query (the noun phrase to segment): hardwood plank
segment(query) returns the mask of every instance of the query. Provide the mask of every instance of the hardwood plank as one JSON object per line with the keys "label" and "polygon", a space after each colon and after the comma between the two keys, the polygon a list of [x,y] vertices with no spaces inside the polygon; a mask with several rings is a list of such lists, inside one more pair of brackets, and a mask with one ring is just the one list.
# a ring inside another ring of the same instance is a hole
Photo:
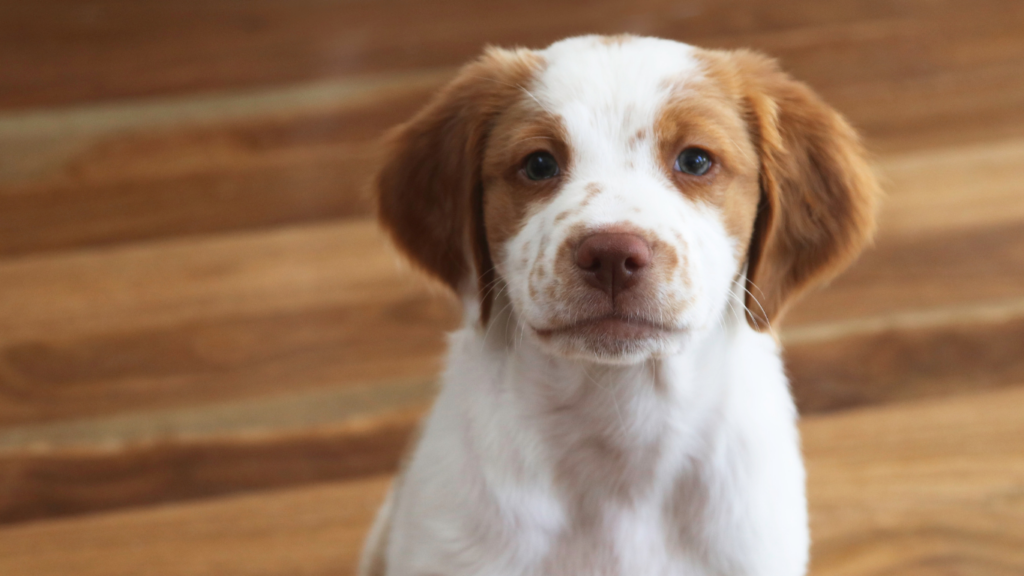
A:
{"label": "hardwood plank", "polygon": [[22,424],[223,401],[233,399],[408,378],[432,377],[439,369],[444,344],[442,331],[453,328],[458,315],[445,300],[422,295],[415,297],[378,301],[367,299],[344,306],[319,308],[310,311],[191,322],[176,327],[65,341],[41,340],[8,346],[2,350],[0,378],[0,427]]}
{"label": "hardwood plank", "polygon": [[288,391],[221,402],[207,402],[189,406],[125,412],[121,414],[35,423],[0,428],[0,456],[92,453],[107,452],[115,458],[119,450],[177,443],[187,445],[203,442],[226,444],[240,438],[247,442],[261,440],[274,441],[275,435],[290,436],[316,433],[341,427],[351,427],[353,422],[362,423],[428,405],[433,399],[437,389],[435,380],[385,381],[301,391]]}
{"label": "hardwood plank", "polygon": [[784,356],[794,395],[801,413],[807,415],[865,406],[943,396],[953,396],[981,390],[1013,386],[1024,381],[1024,314],[996,321],[945,322],[935,326],[889,328],[867,333],[857,333],[832,339],[818,339],[786,344]]}
{"label": "hardwood plank", "polygon": [[306,226],[253,233],[224,234],[216,237],[167,241],[0,261],[0,300],[8,304],[0,310],[0,344],[43,340],[58,341],[100,334],[120,334],[171,327],[206,319],[298,312],[356,302],[396,300],[424,293],[422,278],[404,266],[383,239],[383,235],[372,222],[358,221],[344,223]]}
{"label": "hardwood plank", "polygon": [[[1024,387],[960,398],[902,404],[805,419],[801,425],[808,468],[813,541],[812,575],[933,574],[938,567],[976,576],[998,576],[1024,571],[1024,510],[1018,497],[1024,486],[1024,423],[1018,411],[1024,400]],[[386,478],[377,478],[77,518],[33,523],[0,529],[0,571],[11,576],[57,574],[220,574],[351,574],[361,540],[387,484]]]}
{"label": "hardwood plank", "polygon": [[[282,5],[272,2],[185,2],[171,7],[155,2],[96,1],[87,8],[50,0],[31,4],[8,3],[0,7],[1,68],[8,72],[0,84],[1,106],[16,107],[286,83],[317,78],[459,64],[476,54],[485,43],[539,46],[572,34],[630,32],[679,38],[705,44],[803,50],[819,58],[809,69],[831,78],[885,74],[899,77],[959,65],[968,59],[974,67],[1020,54],[1019,29],[1022,20],[1018,4],[1005,1],[977,2],[968,7],[956,2],[865,3],[848,0],[822,6],[814,2],[787,0],[766,5],[747,1],[681,6],[656,0],[624,4],[605,0],[582,7],[576,2],[531,2],[489,7],[461,2],[444,2],[427,5],[409,0],[372,3],[300,1]],[[965,39],[976,39],[970,50],[961,49]],[[845,65],[850,58],[864,63],[858,66]],[[541,23],[534,15],[540,10],[546,15]],[[862,50],[850,50],[850,43],[861,45]]]}
{"label": "hardwood plank", "polygon": [[41,190],[20,190],[0,196],[0,256],[13,256],[87,246],[92,247],[165,238],[327,221],[367,215],[373,208],[366,189],[368,165],[376,161],[376,156],[365,151],[355,152],[343,148],[338,150],[236,169],[225,169],[95,184],[77,183],[48,186]]}
{"label": "hardwood plank", "polygon": [[91,512],[178,501],[202,499],[227,494],[364,477],[393,472],[424,409],[420,408],[375,415],[371,422],[364,419],[294,432],[268,429],[249,434],[135,444],[118,448],[104,447],[37,449],[21,453],[0,453],[0,524],[47,518],[79,515]]}
{"label": "hardwood plank", "polygon": [[1024,405],[1024,388],[1018,388],[957,398],[899,404],[805,419],[801,427],[807,464],[813,545],[811,573],[816,575],[951,574],[1003,576],[1024,573],[1024,505],[1020,496],[1024,488],[1024,420],[1019,409]]}
{"label": "hardwood plank", "polygon": [[1005,225],[898,238],[880,238],[877,245],[866,251],[854,265],[826,287],[810,294],[796,305],[785,319],[785,329],[812,328],[830,322],[855,322],[868,325],[884,323],[886,317],[913,311],[936,310],[973,303],[1020,302],[1024,297],[1024,222]]}
{"label": "hardwood plank", "polygon": [[367,215],[371,210],[367,185],[378,156],[377,139],[386,128],[410,116],[428,94],[423,86],[436,86],[438,74],[406,74],[374,81],[352,81],[266,91],[254,94],[187,98],[0,116],[0,256],[208,232],[264,227]]}
{"label": "hardwood plank", "polygon": [[883,154],[877,158],[877,169],[886,193],[880,212],[879,244],[885,244],[888,239],[928,235],[943,236],[951,232],[960,232],[987,227],[1011,226],[1016,223],[1024,223],[1024,139],[1017,138],[974,144],[962,144]]}
{"label": "hardwood plank", "polygon": [[203,503],[167,506],[49,523],[35,523],[11,529],[0,529],[0,571],[8,576],[78,575],[82,576],[159,575],[198,576],[275,575],[344,576],[353,574],[363,535],[389,485],[389,477],[373,477],[363,481],[316,486],[295,490],[236,496]]}

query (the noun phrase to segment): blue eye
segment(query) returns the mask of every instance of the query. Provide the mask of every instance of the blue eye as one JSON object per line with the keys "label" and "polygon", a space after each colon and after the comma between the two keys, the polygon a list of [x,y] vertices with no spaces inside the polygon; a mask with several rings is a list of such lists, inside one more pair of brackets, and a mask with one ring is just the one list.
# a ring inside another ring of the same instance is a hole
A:
{"label": "blue eye", "polygon": [[701,176],[707,173],[713,165],[710,154],[701,148],[691,147],[683,150],[676,159],[674,169],[683,173],[697,176]]}
{"label": "blue eye", "polygon": [[556,160],[549,152],[535,152],[526,158],[523,169],[526,176],[531,180],[537,181],[549,179],[558,175],[560,171]]}

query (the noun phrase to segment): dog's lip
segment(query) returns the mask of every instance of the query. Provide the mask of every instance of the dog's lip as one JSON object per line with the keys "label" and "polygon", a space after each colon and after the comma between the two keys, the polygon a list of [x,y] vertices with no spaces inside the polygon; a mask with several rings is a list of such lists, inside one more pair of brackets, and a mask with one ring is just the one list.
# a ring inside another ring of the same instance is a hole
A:
{"label": "dog's lip", "polygon": [[643,317],[632,317],[619,314],[606,315],[590,318],[567,324],[552,327],[540,328],[533,327],[534,331],[541,337],[549,337],[561,334],[593,331],[614,333],[615,332],[627,332],[633,334],[623,334],[627,337],[641,337],[655,333],[672,333],[681,332],[679,328],[666,325]]}

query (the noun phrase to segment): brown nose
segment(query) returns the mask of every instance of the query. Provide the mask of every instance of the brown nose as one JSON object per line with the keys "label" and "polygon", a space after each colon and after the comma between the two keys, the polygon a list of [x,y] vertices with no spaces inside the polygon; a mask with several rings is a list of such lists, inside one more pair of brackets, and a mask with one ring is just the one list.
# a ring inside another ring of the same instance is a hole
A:
{"label": "brown nose", "polygon": [[647,243],[637,235],[625,233],[599,233],[587,237],[576,249],[576,265],[583,273],[584,277],[589,284],[601,290],[614,299],[616,295],[636,284],[651,259],[651,252]]}

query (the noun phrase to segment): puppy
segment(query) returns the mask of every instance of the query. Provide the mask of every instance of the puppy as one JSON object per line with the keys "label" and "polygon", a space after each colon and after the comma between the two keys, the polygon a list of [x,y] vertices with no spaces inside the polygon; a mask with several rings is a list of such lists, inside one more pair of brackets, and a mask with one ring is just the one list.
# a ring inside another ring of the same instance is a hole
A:
{"label": "puppy", "polygon": [[464,305],[464,326],[451,336],[443,386],[408,465],[393,487],[368,540],[361,568],[365,576],[804,575],[809,545],[804,476],[794,407],[772,329],[796,294],[845,268],[871,236],[878,189],[854,130],[806,86],[783,74],[772,60],[748,51],[713,51],[655,38],[586,36],[560,41],[541,51],[490,49],[468,66],[417,115],[391,135],[389,156],[377,180],[380,221],[413,262],[457,292]]}

